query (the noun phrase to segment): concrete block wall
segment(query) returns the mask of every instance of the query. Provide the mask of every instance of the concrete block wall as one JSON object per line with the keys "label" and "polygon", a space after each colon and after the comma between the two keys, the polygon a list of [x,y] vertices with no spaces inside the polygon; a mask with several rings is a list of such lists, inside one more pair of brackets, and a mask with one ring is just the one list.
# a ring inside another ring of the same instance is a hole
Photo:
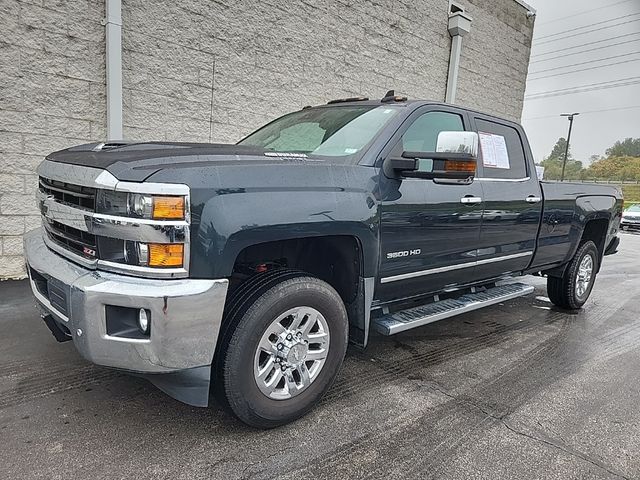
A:
{"label": "concrete block wall", "polygon": [[[448,0],[181,0],[122,0],[124,138],[131,140],[157,140],[234,142],[267,121],[292,110],[331,99],[363,94],[376,99],[392,88],[413,98],[444,99],[450,48],[447,26]],[[0,0],[0,234],[0,279],[25,276],[21,245],[23,233],[40,225],[33,195],[37,187],[36,166],[47,153],[76,144],[106,139],[104,0]],[[457,103],[515,119],[520,118],[533,25],[524,8],[514,0],[459,0],[473,18],[472,29],[463,44]]]}
{"label": "concrete block wall", "polygon": [[125,134],[132,138],[147,138],[150,134],[168,140],[180,138],[197,141],[234,141],[274,117],[305,105],[323,103],[330,99],[361,94],[382,96],[389,87],[423,97],[443,98],[448,61],[447,2],[442,0],[413,1],[408,4],[399,1],[379,2],[333,0],[320,2],[264,0],[260,2],[226,0],[204,3],[197,1],[159,1],[151,11],[144,0],[126,0],[123,9],[124,116]]}
{"label": "concrete block wall", "polygon": [[533,19],[526,16],[527,10],[520,4],[512,0],[489,1],[485,0],[467,0],[463,3],[467,13],[473,18],[471,30],[463,39],[456,103],[517,121],[520,120],[523,104],[533,30]]}
{"label": "concrete block wall", "polygon": [[46,154],[56,150],[105,136],[106,121],[105,104],[104,29],[101,24],[104,13],[103,1],[79,0],[0,0],[0,278],[12,278],[25,276],[24,262],[22,255],[22,234],[40,225],[40,219],[35,204],[34,193],[37,187],[35,169]]}

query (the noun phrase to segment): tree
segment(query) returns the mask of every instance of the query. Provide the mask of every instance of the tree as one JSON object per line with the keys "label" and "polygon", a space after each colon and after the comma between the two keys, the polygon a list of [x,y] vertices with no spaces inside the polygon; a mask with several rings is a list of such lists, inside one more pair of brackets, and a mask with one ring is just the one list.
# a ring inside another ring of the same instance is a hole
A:
{"label": "tree", "polygon": [[606,150],[606,155],[609,157],[640,157],[640,138],[632,139],[634,138],[627,138],[622,141],[616,141],[613,146]]}
{"label": "tree", "polygon": [[591,164],[588,170],[588,178],[604,179],[611,180],[640,180],[640,157],[620,156],[609,156],[611,157],[601,159]]}
{"label": "tree", "polygon": [[[560,137],[554,146],[550,154],[546,159],[557,159],[562,160],[564,157],[567,141],[564,137]],[[567,157],[568,161],[573,159],[570,148]]]}
{"label": "tree", "polygon": [[[550,155],[539,164],[545,168],[544,178],[550,180],[557,180],[561,179],[562,173],[562,166],[567,142],[565,138],[560,137],[554,146]],[[565,170],[565,179],[579,179],[583,177],[584,171],[582,164],[582,162],[574,160],[569,149]]]}

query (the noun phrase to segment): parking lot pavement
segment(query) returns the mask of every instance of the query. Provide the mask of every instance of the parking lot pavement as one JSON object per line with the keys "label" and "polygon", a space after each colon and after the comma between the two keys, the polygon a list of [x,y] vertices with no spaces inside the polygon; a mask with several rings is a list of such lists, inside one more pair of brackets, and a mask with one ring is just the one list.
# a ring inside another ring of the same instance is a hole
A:
{"label": "parking lot pavement", "polygon": [[292,425],[269,431],[251,430],[217,408],[197,409],[178,403],[142,380],[85,363],[69,343],[57,344],[39,318],[25,281],[0,283],[0,478],[92,479],[109,478],[166,479],[307,478],[561,478],[640,478],[640,378],[640,306],[640,235],[623,234],[619,254],[606,258],[590,301],[580,313],[560,312],[549,303],[542,279],[527,277],[537,290],[529,296],[391,337],[375,337],[365,353],[351,349],[336,384],[316,411]]}

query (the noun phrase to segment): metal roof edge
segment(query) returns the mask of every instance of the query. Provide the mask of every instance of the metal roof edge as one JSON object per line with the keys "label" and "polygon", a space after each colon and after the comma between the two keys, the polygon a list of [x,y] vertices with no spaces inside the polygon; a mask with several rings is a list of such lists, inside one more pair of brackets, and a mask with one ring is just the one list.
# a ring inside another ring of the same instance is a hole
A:
{"label": "metal roof edge", "polygon": [[529,11],[535,14],[537,13],[536,9],[530,6],[529,4],[522,0],[513,0],[517,3],[528,10]]}

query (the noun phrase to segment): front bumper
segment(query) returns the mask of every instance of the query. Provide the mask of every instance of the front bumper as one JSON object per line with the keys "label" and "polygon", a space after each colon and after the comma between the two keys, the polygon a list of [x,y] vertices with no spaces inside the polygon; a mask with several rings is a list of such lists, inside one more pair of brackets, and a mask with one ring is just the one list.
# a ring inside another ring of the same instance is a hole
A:
{"label": "front bumper", "polygon": [[636,228],[640,228],[640,218],[632,217],[623,217],[620,223],[621,227]]}
{"label": "front bumper", "polygon": [[[24,246],[32,290],[42,309],[68,330],[79,353],[88,360],[96,364],[144,374],[173,373],[201,367],[211,368],[221,322],[228,284],[227,279],[209,280],[184,279],[168,280],[144,279],[87,269],[73,263],[50,250],[44,243],[41,228],[25,235]],[[106,310],[107,305],[149,310],[151,314],[150,338],[126,338],[107,335]]]}

